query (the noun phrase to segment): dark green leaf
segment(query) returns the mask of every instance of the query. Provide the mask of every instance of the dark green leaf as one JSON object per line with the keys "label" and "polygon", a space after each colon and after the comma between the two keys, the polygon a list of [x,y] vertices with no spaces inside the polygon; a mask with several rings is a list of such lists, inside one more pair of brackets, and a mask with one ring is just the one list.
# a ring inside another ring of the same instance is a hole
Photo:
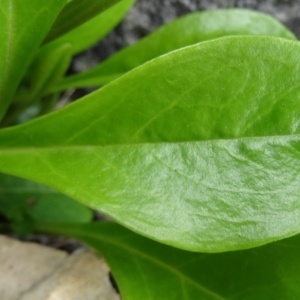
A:
{"label": "dark green leaf", "polygon": [[71,60],[71,45],[67,43],[58,46],[50,51],[41,51],[31,67],[30,78],[29,77],[30,85],[31,97],[33,101],[36,101],[47,93],[50,88],[58,81],[64,76],[66,72],[69,67]]}
{"label": "dark green leaf", "polygon": [[96,16],[110,7],[122,0],[73,0],[67,4],[61,13],[58,17],[55,23],[47,37],[45,43],[49,42],[63,35],[77,27]]}
{"label": "dark green leaf", "polygon": [[0,22],[1,26],[0,35],[0,108],[0,121],[7,109],[15,91],[38,47],[49,30],[55,19],[66,2],[66,0],[31,0],[30,2],[22,0],[0,0]]}
{"label": "dark green leaf", "polygon": [[69,77],[59,84],[57,88],[58,90],[75,87],[97,86],[105,84],[134,68],[154,58],[173,50],[203,41],[230,35],[253,35],[253,34],[278,36],[290,39],[295,39],[294,35],[278,21],[269,16],[264,14],[246,10],[234,9],[216,10],[191,14],[175,21],[161,28],[141,41],[119,52],[98,66],[80,74]]}
{"label": "dark green leaf", "polygon": [[0,172],[0,212],[8,218],[13,223],[24,223],[32,221],[51,223],[85,223],[91,221],[92,217],[92,213],[89,209],[75,201],[45,186],[19,178],[2,174]]}
{"label": "dark green leaf", "polygon": [[178,300],[251,300],[255,299],[264,300],[271,300],[278,299],[291,300],[300,298],[299,278],[300,262],[299,250],[300,244],[300,236],[295,237],[255,249],[218,254],[206,254],[192,253],[165,246],[146,239],[131,232],[113,223],[97,223],[74,227],[49,228],[51,232],[55,232],[75,238],[87,243],[99,251],[105,257],[111,268],[121,290],[122,300],[155,300],[159,299]]}
{"label": "dark green leaf", "polygon": [[198,251],[222,251],[252,247],[292,235],[300,232],[300,111],[299,107],[300,89],[300,43],[273,37],[228,37],[198,44],[176,51],[145,64],[96,92],[62,110],[27,124],[0,132],[0,170],[47,184],[94,208],[102,211],[137,232],[177,247]]}
{"label": "dark green leaf", "polygon": [[134,4],[135,0],[123,0],[119,3],[118,3],[104,12],[89,21],[74,29],[66,34],[55,40],[45,46],[48,50],[56,47],[59,45],[67,43],[72,45],[72,54],[76,54],[91,46],[101,39],[112,29],[119,23],[130,7]]}
{"label": "dark green leaf", "polygon": [[61,44],[55,48],[49,49],[45,49],[41,51],[30,67],[27,75],[22,83],[22,92],[17,95],[22,99],[13,105],[13,109],[10,110],[8,115],[3,120],[0,125],[3,127],[12,124],[30,105],[38,103],[44,96],[49,96],[48,93],[51,88],[64,76],[71,62],[71,44]]}

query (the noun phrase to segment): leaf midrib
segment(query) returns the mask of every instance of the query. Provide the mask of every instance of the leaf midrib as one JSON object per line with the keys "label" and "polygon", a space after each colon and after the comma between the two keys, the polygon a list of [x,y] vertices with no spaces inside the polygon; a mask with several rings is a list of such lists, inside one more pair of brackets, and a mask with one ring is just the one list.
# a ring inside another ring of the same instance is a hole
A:
{"label": "leaf midrib", "polygon": [[9,189],[1,188],[0,186],[0,196],[3,195],[23,195],[26,193],[32,194],[36,194],[40,196],[45,195],[59,195],[60,193],[53,190],[42,191],[31,189],[21,189],[15,188],[17,189]]}
{"label": "leaf midrib", "polygon": [[220,139],[201,140],[187,141],[165,142],[151,142],[129,143],[101,144],[75,144],[73,145],[57,144],[49,146],[20,146],[22,147],[12,145],[8,146],[0,146],[0,153],[7,152],[25,152],[48,151],[73,150],[92,150],[96,148],[109,148],[132,147],[146,146],[157,145],[176,145],[193,144],[198,143],[196,144],[215,143],[227,143],[248,140],[255,141],[259,141],[259,142],[268,140],[272,141],[280,141],[291,140],[291,139],[300,141],[300,134],[291,134],[289,135],[260,136],[247,137]]}

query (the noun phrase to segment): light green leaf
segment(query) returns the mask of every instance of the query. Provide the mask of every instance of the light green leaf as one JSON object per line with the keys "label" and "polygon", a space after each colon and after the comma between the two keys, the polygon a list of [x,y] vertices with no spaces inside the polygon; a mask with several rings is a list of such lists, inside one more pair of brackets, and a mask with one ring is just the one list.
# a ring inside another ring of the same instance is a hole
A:
{"label": "light green leaf", "polygon": [[139,233],[174,246],[197,251],[215,252],[252,247],[293,235],[300,232],[300,111],[299,107],[300,89],[300,43],[273,37],[228,37],[198,44],[176,51],[145,64],[96,92],[62,110],[18,127],[0,131],[0,170],[46,184],[82,202],[111,216],[118,222]]}
{"label": "light green leaf", "polygon": [[300,258],[299,254],[300,240],[300,235],[295,237],[252,250],[215,254],[203,254],[187,252],[159,244],[137,235],[113,223],[95,223],[75,227],[65,226],[58,228],[52,226],[46,229],[53,233],[57,233],[75,238],[87,243],[96,249],[103,255],[110,266],[119,286],[123,300],[155,300],[159,299],[178,300],[251,300],[255,299],[264,300],[282,299],[291,300],[300,298],[299,280]]}
{"label": "light green leaf", "polygon": [[215,10],[191,14],[175,21],[161,28],[139,42],[119,52],[97,66],[85,72],[68,77],[59,84],[56,90],[78,87],[97,86],[106,84],[116,78],[134,68],[154,58],[173,50],[200,42],[230,35],[268,35],[294,39],[294,35],[278,21],[267,15],[251,11],[238,9],[230,9],[226,10]]}
{"label": "light green leaf", "polygon": [[30,181],[15,177],[6,175],[0,173],[0,212],[8,218],[13,224],[16,223],[24,225],[24,223],[33,221],[37,222],[56,223],[86,223],[91,221],[92,217],[92,212],[88,208],[66,196],[61,194],[54,190],[42,185]]}
{"label": "light green leaf", "polygon": [[30,2],[22,0],[0,0],[0,22],[1,26],[0,35],[0,79],[0,121],[7,109],[16,89],[32,59],[38,47],[49,30],[55,19],[66,2],[66,0],[31,0]]}
{"label": "light green leaf", "polygon": [[45,46],[46,49],[51,49],[56,47],[59,45],[67,43],[72,45],[72,54],[76,54],[91,46],[101,39],[112,29],[119,23],[130,7],[134,4],[135,0],[123,0],[119,3],[118,3],[104,12],[71,31],[57,39],[46,45]]}
{"label": "light green leaf", "polygon": [[49,42],[65,34],[89,20],[95,17],[100,13],[122,0],[74,0],[67,4],[61,13],[58,17],[50,32],[46,38],[45,43]]}

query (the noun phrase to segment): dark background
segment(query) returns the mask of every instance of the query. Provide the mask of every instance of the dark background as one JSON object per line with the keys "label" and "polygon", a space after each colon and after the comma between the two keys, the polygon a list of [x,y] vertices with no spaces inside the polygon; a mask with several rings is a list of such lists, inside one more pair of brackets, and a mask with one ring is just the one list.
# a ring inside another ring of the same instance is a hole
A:
{"label": "dark background", "polygon": [[137,0],[135,5],[120,25],[112,32],[100,43],[84,53],[79,55],[74,61],[72,70],[76,72],[84,70],[95,65],[120,49],[135,42],[162,25],[171,21],[177,17],[181,16],[193,11],[205,10],[209,9],[233,7],[246,8],[261,11],[270,14],[283,23],[288,27],[300,38],[300,0],[268,0],[264,1],[258,0]]}

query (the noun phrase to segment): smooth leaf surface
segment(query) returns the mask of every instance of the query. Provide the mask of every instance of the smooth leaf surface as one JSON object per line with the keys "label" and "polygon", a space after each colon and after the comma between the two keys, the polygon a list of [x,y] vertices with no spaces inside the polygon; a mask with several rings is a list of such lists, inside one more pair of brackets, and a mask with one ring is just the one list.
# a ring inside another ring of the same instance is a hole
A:
{"label": "smooth leaf surface", "polygon": [[74,0],[67,4],[56,20],[56,21],[47,37],[46,36],[45,43],[46,43],[60,37],[70,31],[96,16],[110,7],[122,0]]}
{"label": "smooth leaf surface", "polygon": [[46,49],[43,52],[42,50],[30,66],[27,74],[21,84],[19,91],[14,100],[14,104],[7,115],[0,123],[0,127],[4,127],[11,124],[30,106],[40,102],[43,97],[48,95],[49,90],[64,76],[71,62],[71,44],[63,44],[51,49]]}
{"label": "smooth leaf surface", "polygon": [[24,223],[34,221],[38,222],[57,223],[86,223],[92,220],[92,213],[90,209],[66,196],[61,194],[54,190],[42,185],[30,181],[15,177],[6,175],[0,173],[0,212],[5,216],[13,223]]}
{"label": "smooth leaf surface", "polygon": [[20,0],[2,0],[0,3],[0,25],[1,23],[0,37],[0,120],[4,115],[16,89],[22,78],[35,52],[45,36],[48,32],[55,19],[67,1],[63,0],[55,0],[51,1],[45,0],[31,0],[29,5],[28,1]]}
{"label": "smooth leaf surface", "polygon": [[103,62],[98,66],[80,74],[74,75],[69,77],[59,84],[57,89],[64,89],[74,87],[99,86],[107,83],[134,68],[154,58],[174,50],[203,41],[231,35],[267,35],[283,37],[289,39],[294,39],[295,37],[292,33],[279,22],[268,15],[247,10],[235,9],[228,9],[224,10],[216,10],[190,14],[182,18],[178,19],[163,27],[139,42],[119,52]]}
{"label": "smooth leaf surface", "polygon": [[30,97],[37,101],[48,92],[51,87],[64,76],[68,69],[71,62],[71,56],[72,54],[71,49],[71,45],[67,43],[58,46],[50,51],[41,51],[39,55],[32,65],[31,69],[29,82],[31,93]]}
{"label": "smooth leaf surface", "polygon": [[87,243],[96,249],[103,255],[110,266],[121,290],[122,300],[155,300],[160,299],[177,300],[251,300],[255,299],[264,300],[282,299],[289,300],[300,298],[299,278],[300,262],[299,250],[300,244],[300,236],[298,236],[251,250],[216,254],[203,254],[187,252],[159,244],[137,235],[113,223],[96,223],[74,227],[66,226],[60,228],[50,227],[50,231],[76,238]]}
{"label": "smooth leaf surface", "polygon": [[222,251],[252,247],[295,234],[300,231],[300,121],[299,99],[300,95],[300,43],[289,40],[269,37],[228,37],[188,47],[161,57],[138,68],[96,92],[64,109],[32,122],[0,132],[0,170],[49,185],[86,204],[111,216],[120,223],[142,234],[177,247],[198,251]]}
{"label": "smooth leaf surface", "polygon": [[52,49],[62,44],[70,44],[72,47],[71,51],[73,55],[78,53],[88,48],[104,37],[111,30],[120,22],[126,13],[135,2],[135,0],[122,0],[122,1],[90,20],[57,39],[46,45],[44,48],[48,49]]}

